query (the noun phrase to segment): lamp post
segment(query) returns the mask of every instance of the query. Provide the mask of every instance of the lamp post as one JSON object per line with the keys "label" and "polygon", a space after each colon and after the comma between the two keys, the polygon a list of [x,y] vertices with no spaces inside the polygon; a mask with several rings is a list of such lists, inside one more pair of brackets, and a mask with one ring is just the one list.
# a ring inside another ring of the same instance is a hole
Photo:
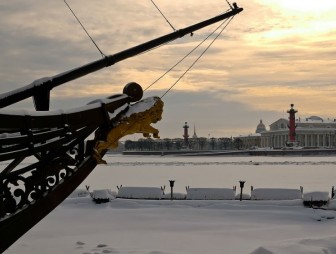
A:
{"label": "lamp post", "polygon": [[169,180],[171,189],[171,200],[173,200],[173,189],[175,180]]}
{"label": "lamp post", "polygon": [[245,181],[239,181],[241,190],[240,195],[240,201],[242,201],[243,188],[244,188]]}

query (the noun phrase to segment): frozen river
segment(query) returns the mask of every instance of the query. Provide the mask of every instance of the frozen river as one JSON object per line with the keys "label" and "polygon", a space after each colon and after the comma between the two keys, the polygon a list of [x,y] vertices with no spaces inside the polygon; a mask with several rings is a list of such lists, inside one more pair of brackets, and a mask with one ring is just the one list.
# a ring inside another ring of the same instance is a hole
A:
{"label": "frozen river", "polygon": [[138,156],[108,155],[104,157],[108,163],[107,165],[99,165],[83,183],[80,188],[85,188],[85,185],[89,185],[93,189],[107,188],[112,190],[116,190],[118,186],[159,187],[164,185],[169,186],[169,180],[175,180],[175,192],[185,192],[185,186],[196,187],[220,187],[229,188],[235,185],[239,186],[238,180],[242,180],[246,181],[246,187],[244,192],[249,193],[251,185],[257,188],[298,188],[303,185],[305,191],[330,191],[332,186],[336,184],[336,157],[331,156],[313,157],[299,157],[295,156],[291,157],[247,156],[248,157],[204,156],[197,157],[179,156]]}
{"label": "frozen river", "polygon": [[[140,200],[114,199],[107,203],[98,205],[93,202],[89,196],[84,198],[68,198],[44,219],[5,252],[6,254],[29,253],[40,254],[44,253],[55,254],[63,253],[88,254],[118,253],[123,254],[202,254],[206,253],[217,254],[227,253],[266,254],[315,254],[336,253],[336,201],[332,200],[328,211],[303,207],[303,200],[242,200]],[[302,185],[305,191],[330,191],[336,180],[336,157],[210,157],[132,156],[110,155],[105,157],[109,165],[99,165],[79,188],[90,185],[90,190],[105,189],[117,190],[117,185],[144,187],[170,186],[168,180],[176,180],[175,191],[185,193],[185,186],[196,187],[219,187],[230,188],[235,185],[239,186],[238,180],[246,180],[244,192],[249,194],[251,184],[256,188],[297,188]]]}

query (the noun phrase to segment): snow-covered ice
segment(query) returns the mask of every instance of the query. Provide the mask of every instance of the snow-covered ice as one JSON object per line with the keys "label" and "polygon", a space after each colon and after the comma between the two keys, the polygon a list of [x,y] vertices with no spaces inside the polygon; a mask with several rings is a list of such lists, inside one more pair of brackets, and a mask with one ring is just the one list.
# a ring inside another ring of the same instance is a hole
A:
{"label": "snow-covered ice", "polygon": [[251,199],[256,200],[285,200],[302,199],[302,194],[300,189],[293,189],[273,188],[259,188],[257,189],[253,189],[251,192]]}
{"label": "snow-covered ice", "polygon": [[[304,207],[302,199],[288,200],[145,200],[137,199],[115,199],[103,204],[95,204],[89,195],[71,196],[5,252],[9,254],[18,253],[139,253],[161,254],[200,253],[239,253],[267,254],[336,253],[336,202],[331,199],[329,206],[332,210],[315,209]],[[82,186],[89,185],[91,190],[108,189],[114,192],[119,185],[145,187],[166,185],[166,193],[169,188],[169,179],[175,179],[174,192],[185,193],[188,185],[197,188],[227,188],[232,190],[233,185],[237,186],[236,195],[240,192],[238,180],[246,180],[244,194],[250,194],[252,184],[256,188],[285,189],[298,189],[302,185],[304,193],[329,193],[336,180],[335,166],[336,158],[331,157],[168,157],[107,156],[108,166],[100,166],[87,178],[79,189],[86,189]]]}
{"label": "snow-covered ice", "polygon": [[162,192],[161,188],[155,187],[122,187],[120,188],[119,188],[117,196],[119,198],[138,199],[161,199],[163,195],[163,190]]}
{"label": "snow-covered ice", "polygon": [[235,190],[226,188],[187,188],[187,192],[186,199],[195,200],[231,200],[235,199]]}

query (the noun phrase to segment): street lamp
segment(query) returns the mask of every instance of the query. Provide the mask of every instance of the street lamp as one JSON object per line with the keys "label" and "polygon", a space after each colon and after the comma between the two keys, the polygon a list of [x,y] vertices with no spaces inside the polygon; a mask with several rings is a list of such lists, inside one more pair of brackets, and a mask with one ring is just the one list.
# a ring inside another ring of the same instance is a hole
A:
{"label": "street lamp", "polygon": [[240,195],[240,201],[242,201],[243,188],[244,188],[245,181],[239,181],[241,190]]}
{"label": "street lamp", "polygon": [[171,189],[171,200],[173,200],[173,189],[175,180],[169,180]]}

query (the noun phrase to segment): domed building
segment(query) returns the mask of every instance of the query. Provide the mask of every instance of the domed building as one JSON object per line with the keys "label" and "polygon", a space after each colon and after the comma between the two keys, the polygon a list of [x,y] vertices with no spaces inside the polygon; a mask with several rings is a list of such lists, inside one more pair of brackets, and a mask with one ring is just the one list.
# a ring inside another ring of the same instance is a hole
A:
{"label": "domed building", "polygon": [[[304,119],[298,118],[294,118],[292,123],[294,143],[301,147],[310,148],[330,148],[336,146],[336,119],[324,119],[319,116],[311,116]],[[243,135],[236,137],[242,140],[244,150],[245,149],[249,149],[257,147],[265,148],[269,147],[276,148],[281,148],[285,147],[291,143],[290,134],[290,121],[284,118],[280,118],[271,124],[268,131],[261,119],[256,129],[255,134]],[[293,109],[296,114],[297,111]],[[290,105],[293,108],[293,104]],[[290,113],[290,110],[286,112]],[[295,117],[294,113],[293,117]]]}
{"label": "domed building", "polygon": [[[295,120],[295,139],[299,146],[310,148],[329,147],[334,147],[336,144],[336,119],[331,120],[329,119],[324,119],[318,116],[313,116],[303,119],[299,118]],[[285,147],[289,139],[289,127],[288,129],[289,122],[287,119],[281,118],[270,125],[270,130],[265,132],[261,132],[261,147],[269,147],[280,148]]]}
{"label": "domed building", "polygon": [[253,133],[246,135],[241,135],[237,137],[234,137],[234,139],[240,139],[242,142],[242,149],[250,149],[257,148],[261,146],[261,133],[266,132],[266,128],[261,119],[259,123],[257,126],[255,133]]}
{"label": "domed building", "polygon": [[256,134],[257,133],[265,132],[266,130],[266,128],[261,119],[260,122],[257,126],[256,130]]}

